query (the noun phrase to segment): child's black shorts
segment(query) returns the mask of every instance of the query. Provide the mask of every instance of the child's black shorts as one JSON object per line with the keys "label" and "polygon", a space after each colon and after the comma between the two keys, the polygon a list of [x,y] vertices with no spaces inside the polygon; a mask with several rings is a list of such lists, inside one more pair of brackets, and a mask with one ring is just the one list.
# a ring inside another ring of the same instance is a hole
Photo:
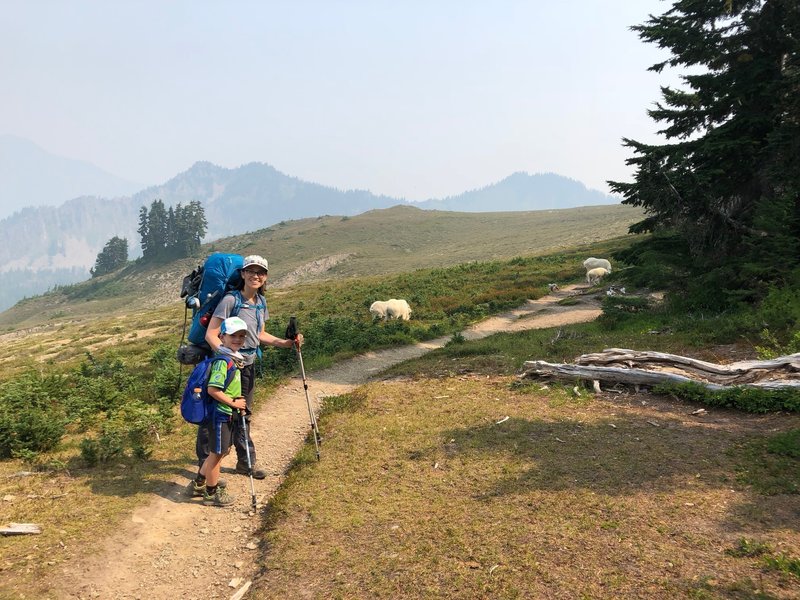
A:
{"label": "child's black shorts", "polygon": [[209,451],[213,453],[223,455],[227,453],[234,441],[239,429],[239,419],[238,414],[228,415],[216,410],[213,413],[212,421],[208,424],[209,432]]}

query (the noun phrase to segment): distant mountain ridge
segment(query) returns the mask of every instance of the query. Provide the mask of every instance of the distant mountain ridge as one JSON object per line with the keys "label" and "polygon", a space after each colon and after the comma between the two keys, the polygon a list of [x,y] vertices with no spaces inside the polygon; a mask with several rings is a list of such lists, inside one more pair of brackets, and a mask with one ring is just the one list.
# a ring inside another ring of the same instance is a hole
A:
{"label": "distant mountain ridge", "polygon": [[413,203],[361,190],[339,190],[286,175],[265,163],[250,163],[233,169],[223,168],[208,162],[197,162],[192,167],[161,185],[149,187],[129,196],[110,199],[94,196],[77,197],[59,206],[29,207],[0,220],[0,239],[8,240],[0,249],[0,311],[26,295],[40,293],[57,284],[73,283],[94,264],[97,254],[112,236],[128,238],[131,259],[141,255],[137,230],[139,209],[160,198],[168,206],[198,200],[203,204],[209,224],[206,241],[259,229],[285,221],[324,215],[353,216],[367,211],[403,204],[432,209],[472,212],[497,211],[524,211],[618,203],[617,199],[586,188],[581,183],[557,175],[516,173],[500,182],[447,199]]}
{"label": "distant mountain ridge", "polygon": [[208,224],[207,241],[230,235],[256,230],[282,221],[319,216],[325,214],[351,216],[376,208],[384,208],[403,203],[402,200],[373,194],[362,190],[339,190],[286,175],[266,163],[250,163],[231,170],[202,160],[162,185],[148,188],[134,195],[132,199],[137,206],[148,205],[156,198],[160,198],[168,205],[200,200],[204,207]]}
{"label": "distant mountain ridge", "polygon": [[128,181],[106,172],[89,162],[57,156],[48,152],[29,140],[10,135],[0,135],[0,219],[29,207],[58,205],[80,196],[93,195],[104,197],[127,196],[142,188],[142,184]]}
{"label": "distant mountain ridge", "polygon": [[439,200],[430,200],[414,204],[420,208],[466,212],[521,211],[556,209],[584,206],[615,204],[618,200],[599,191],[590,189],[580,182],[566,177],[551,173],[530,174],[522,172],[517,172],[499,182],[471,191]]}

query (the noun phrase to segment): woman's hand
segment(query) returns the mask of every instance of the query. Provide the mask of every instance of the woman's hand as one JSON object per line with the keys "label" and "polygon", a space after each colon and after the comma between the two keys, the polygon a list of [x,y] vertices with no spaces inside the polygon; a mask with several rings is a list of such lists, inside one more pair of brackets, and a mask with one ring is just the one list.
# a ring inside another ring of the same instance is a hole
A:
{"label": "woman's hand", "polygon": [[297,348],[299,348],[303,345],[304,337],[302,333],[298,333],[294,340],[293,341],[293,345],[296,345]]}

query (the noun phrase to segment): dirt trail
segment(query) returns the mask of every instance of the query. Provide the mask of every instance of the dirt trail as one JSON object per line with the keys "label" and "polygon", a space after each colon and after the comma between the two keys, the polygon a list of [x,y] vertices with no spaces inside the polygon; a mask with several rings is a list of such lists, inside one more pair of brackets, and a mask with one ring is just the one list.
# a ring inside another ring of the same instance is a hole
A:
{"label": "dirt trail", "polygon": [[[231,509],[208,508],[185,496],[185,487],[196,469],[186,464],[185,476],[177,478],[148,504],[137,509],[112,537],[98,543],[92,554],[73,559],[64,564],[62,577],[54,584],[52,595],[59,598],[143,599],[206,598],[228,598],[255,575],[260,545],[255,535],[260,520],[251,514],[249,478],[231,474],[236,457],[234,453],[223,462],[223,476],[227,479],[230,492],[238,498]],[[309,429],[308,413],[302,381],[298,378],[280,388],[262,404],[253,422],[252,434],[259,456],[259,463],[268,470],[268,478],[255,482],[260,509],[277,490],[292,458],[298,452]],[[593,320],[601,313],[595,298],[579,295],[580,302],[570,306],[559,306],[557,301],[585,290],[583,286],[566,286],[561,290],[505,314],[488,319],[463,331],[465,339],[478,339],[498,332],[551,327]],[[443,346],[451,337],[447,336],[420,344],[361,355],[322,371],[307,374],[310,395],[317,411],[323,398],[348,392],[388,367]],[[213,590],[208,589],[209,578],[214,580]]]}

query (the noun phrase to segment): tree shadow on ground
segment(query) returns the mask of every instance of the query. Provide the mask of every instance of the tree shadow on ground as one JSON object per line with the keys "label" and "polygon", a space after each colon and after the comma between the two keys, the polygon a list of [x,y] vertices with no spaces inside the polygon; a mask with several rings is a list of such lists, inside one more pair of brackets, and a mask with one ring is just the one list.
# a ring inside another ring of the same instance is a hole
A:
{"label": "tree shadow on ground", "polygon": [[[743,458],[736,452],[746,437],[742,432],[700,425],[662,414],[652,418],[634,415],[622,415],[585,422],[574,420],[548,420],[512,418],[502,422],[444,431],[444,445],[412,453],[412,459],[424,458],[444,464],[451,458],[477,462],[498,459],[517,467],[498,470],[507,474],[488,479],[484,489],[474,489],[474,497],[488,501],[492,498],[543,491],[586,490],[612,496],[628,496],[643,493],[663,494],[692,493],[742,487],[737,481],[737,469],[741,468]],[[738,531],[752,517],[755,506],[763,506],[758,512],[758,528],[787,527],[797,531],[796,515],[800,510],[800,496],[784,494],[780,497],[761,496],[748,489],[745,494],[747,500],[729,507],[729,528]]]}
{"label": "tree shadow on ground", "polygon": [[92,493],[104,496],[131,497],[141,494],[152,494],[177,503],[192,500],[185,492],[187,483],[194,478],[195,472],[186,467],[192,462],[184,458],[168,460],[139,460],[122,457],[107,464],[87,468],[81,459],[75,458],[68,463],[67,470],[73,477],[86,478]]}

